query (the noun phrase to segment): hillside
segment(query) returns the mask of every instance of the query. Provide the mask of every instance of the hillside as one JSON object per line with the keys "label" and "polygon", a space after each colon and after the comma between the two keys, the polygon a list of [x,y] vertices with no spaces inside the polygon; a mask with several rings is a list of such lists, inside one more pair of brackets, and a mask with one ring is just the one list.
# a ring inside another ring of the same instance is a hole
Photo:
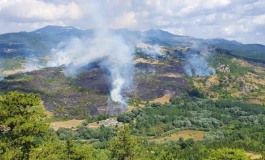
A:
{"label": "hillside", "polygon": [[[262,159],[265,155],[265,133],[264,129],[265,119],[265,52],[264,45],[248,44],[220,39],[213,39],[207,40],[175,35],[165,31],[152,29],[147,31],[113,30],[107,34],[111,37],[110,41],[101,38],[98,45],[97,33],[95,30],[83,30],[72,27],[48,26],[32,32],[11,33],[0,35],[0,139],[0,158],[8,159],[11,154],[19,158],[26,156],[30,159],[105,159],[115,158],[125,155],[133,159],[213,159],[221,155],[241,159]],[[51,65],[55,57],[65,59],[66,64]],[[109,54],[100,55],[102,50],[106,45],[106,52],[115,51],[116,57]],[[112,94],[118,92],[119,101],[115,101]],[[131,54],[125,54],[128,47]],[[83,63],[71,60],[75,58]],[[121,48],[122,57],[118,54]],[[79,52],[84,52],[78,58]]]}
{"label": "hillside", "polygon": [[[238,42],[219,39],[206,40],[193,38],[186,36],[179,36],[160,30],[150,30],[143,32],[124,30],[114,30],[113,33],[124,36],[131,43],[135,45],[136,49],[133,56],[133,85],[123,91],[123,96],[127,98],[126,102],[143,101],[152,101],[165,96],[174,97],[187,93],[191,96],[196,95],[198,91],[210,98],[214,99],[227,98],[238,99],[257,104],[264,104],[264,83],[262,79],[264,75],[264,69],[262,64],[255,63],[246,58],[244,51],[240,56],[231,54],[229,49],[242,48],[242,46],[254,52],[260,52],[264,46],[259,45],[260,48],[249,48],[245,45]],[[3,93],[14,90],[18,90],[30,93],[30,92],[39,93],[44,101],[46,109],[58,116],[64,116],[66,115],[83,117],[89,115],[107,114],[108,96],[110,92],[111,85],[110,81],[112,77],[108,71],[100,66],[101,60],[92,64],[87,68],[82,69],[76,76],[68,76],[64,74],[65,67],[49,67],[48,63],[53,53],[48,51],[62,41],[73,36],[79,37],[84,36],[93,37],[96,31],[90,30],[82,30],[71,27],[48,26],[32,32],[11,33],[0,35],[1,42],[4,44],[18,43],[22,45],[15,47],[11,45],[2,46],[1,53],[1,75],[6,77],[0,83],[1,92]],[[27,45],[36,47],[36,45],[29,43],[24,39],[34,39],[34,43],[45,44],[49,45],[40,45],[46,49],[32,48],[32,52],[24,50],[22,46]],[[141,37],[142,42],[135,43],[134,39]],[[228,49],[217,45],[222,45],[233,46]],[[36,53],[44,49],[47,53]],[[7,54],[7,50],[13,51]],[[119,112],[116,107],[115,112]]]}
{"label": "hillside", "polygon": [[[31,32],[27,32],[9,33],[0,35],[0,57],[28,56],[33,55],[37,57],[43,55],[48,55],[51,49],[55,47],[60,42],[65,41],[73,37],[91,37],[95,36],[96,30],[83,30],[72,27],[51,26],[47,26]],[[113,30],[110,32],[123,36],[126,40],[133,41],[139,39],[148,44],[155,45],[153,44],[164,46],[183,46],[202,45],[207,45],[222,49],[228,52],[226,54],[230,54],[239,58],[245,58],[246,60],[250,60],[264,63],[264,54],[265,46],[260,44],[243,44],[239,42],[234,41],[230,41],[222,39],[198,39],[193,37],[185,36],[181,36],[175,35],[165,31],[152,29],[143,32],[137,31],[132,31],[124,29],[119,30]]]}

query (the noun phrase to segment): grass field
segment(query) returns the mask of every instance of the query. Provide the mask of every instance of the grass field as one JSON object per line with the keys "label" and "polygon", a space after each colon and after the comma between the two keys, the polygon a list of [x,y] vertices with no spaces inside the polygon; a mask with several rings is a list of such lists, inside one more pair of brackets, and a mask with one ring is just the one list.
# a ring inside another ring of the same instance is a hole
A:
{"label": "grass field", "polygon": [[171,94],[165,94],[165,95],[159,98],[157,98],[151,101],[151,102],[165,104],[165,103],[169,103],[170,97],[171,99]]}
{"label": "grass field", "polygon": [[57,130],[60,128],[75,128],[82,124],[84,121],[85,120],[78,120],[72,119],[74,120],[62,121],[53,122],[50,124],[50,128],[51,128],[56,131]]}
{"label": "grass field", "polygon": [[246,155],[252,160],[257,160],[262,158],[262,155],[249,152],[246,152]]}
{"label": "grass field", "polygon": [[185,130],[181,131],[177,132],[179,133],[174,133],[170,135],[164,137],[154,138],[149,140],[154,142],[161,143],[168,141],[178,141],[181,137],[185,139],[185,140],[190,139],[194,139],[192,140],[198,141],[203,139],[205,135],[205,132],[201,131],[189,130]]}

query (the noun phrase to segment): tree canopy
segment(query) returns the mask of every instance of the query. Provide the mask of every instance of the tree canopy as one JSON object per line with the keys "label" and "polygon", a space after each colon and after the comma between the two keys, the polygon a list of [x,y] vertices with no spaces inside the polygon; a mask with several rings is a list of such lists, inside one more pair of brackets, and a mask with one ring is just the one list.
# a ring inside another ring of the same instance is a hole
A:
{"label": "tree canopy", "polygon": [[0,98],[0,139],[1,137],[0,146],[0,156],[4,159],[9,159],[13,158],[20,159],[28,159],[31,148],[38,145],[41,137],[43,133],[44,133],[48,130],[48,126],[43,119],[45,116],[43,109],[41,105],[41,101],[39,96],[34,94],[28,94],[17,92],[10,92]]}

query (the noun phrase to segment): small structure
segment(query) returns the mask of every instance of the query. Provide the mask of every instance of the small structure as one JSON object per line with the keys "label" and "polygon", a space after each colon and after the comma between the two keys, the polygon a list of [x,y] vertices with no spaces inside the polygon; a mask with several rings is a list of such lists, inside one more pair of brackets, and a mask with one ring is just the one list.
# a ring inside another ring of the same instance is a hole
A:
{"label": "small structure", "polygon": [[112,119],[107,119],[105,120],[99,121],[99,125],[102,125],[106,127],[111,126],[117,126],[122,125],[122,123],[117,121],[118,120]]}

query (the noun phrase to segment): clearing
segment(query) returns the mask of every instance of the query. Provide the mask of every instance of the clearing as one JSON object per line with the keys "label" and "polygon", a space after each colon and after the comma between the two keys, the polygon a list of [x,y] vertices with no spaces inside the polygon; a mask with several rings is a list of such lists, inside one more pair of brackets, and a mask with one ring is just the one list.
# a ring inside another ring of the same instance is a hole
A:
{"label": "clearing", "polygon": [[163,97],[157,98],[151,101],[151,102],[164,104],[169,103],[170,99],[172,95],[170,94],[165,94]]}
{"label": "clearing", "polygon": [[180,131],[178,133],[174,133],[170,135],[164,137],[154,138],[149,140],[151,141],[161,143],[168,141],[178,141],[181,137],[185,139],[185,140],[190,139],[194,139],[192,140],[198,141],[203,139],[205,135],[205,132],[204,131],[188,130],[184,130]]}
{"label": "clearing", "polygon": [[74,120],[62,121],[53,122],[50,124],[50,128],[51,128],[56,131],[57,130],[60,128],[67,128],[72,129],[70,128],[75,128],[82,124],[85,120],[80,120],[72,119]]}
{"label": "clearing", "polygon": [[254,153],[248,152],[244,153],[252,160],[257,160],[262,158],[262,156],[263,155]]}
{"label": "clearing", "polygon": [[162,65],[164,63],[162,63],[157,60],[153,60],[141,58],[137,58],[136,60],[135,58],[136,63],[144,63],[158,65],[158,64]]}
{"label": "clearing", "polygon": [[163,77],[177,78],[183,78],[183,75],[182,75],[178,73],[167,73],[159,75]]}

